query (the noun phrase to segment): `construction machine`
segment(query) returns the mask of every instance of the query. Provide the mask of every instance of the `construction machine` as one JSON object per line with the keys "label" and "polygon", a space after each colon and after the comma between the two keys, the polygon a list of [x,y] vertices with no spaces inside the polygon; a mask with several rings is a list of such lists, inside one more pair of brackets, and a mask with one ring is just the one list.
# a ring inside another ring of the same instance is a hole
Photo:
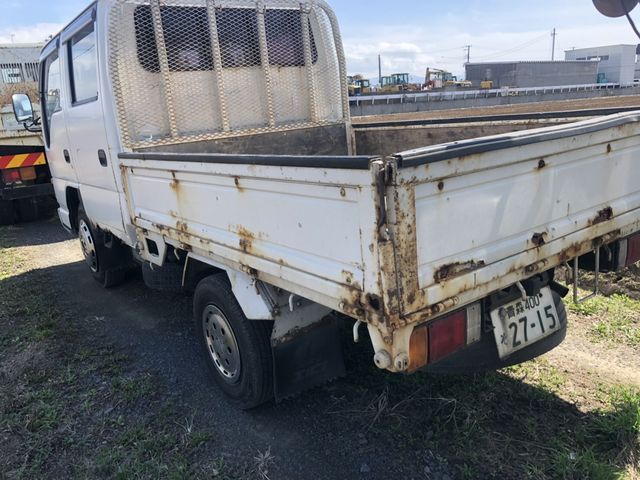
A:
{"label": "construction machine", "polygon": [[365,79],[362,75],[358,74],[353,76],[348,76],[349,92],[349,96],[356,96],[370,94],[371,92],[371,84],[369,79]]}
{"label": "construction machine", "polygon": [[425,78],[424,89],[429,90],[439,89],[447,87],[458,87],[467,88],[472,86],[472,82],[468,81],[458,80],[458,78],[450,72],[440,69],[427,67]]}
{"label": "construction machine", "polygon": [[389,76],[385,76],[381,77],[381,83],[379,89],[379,93],[397,93],[409,91],[420,91],[422,86],[410,83],[410,73],[397,73]]}

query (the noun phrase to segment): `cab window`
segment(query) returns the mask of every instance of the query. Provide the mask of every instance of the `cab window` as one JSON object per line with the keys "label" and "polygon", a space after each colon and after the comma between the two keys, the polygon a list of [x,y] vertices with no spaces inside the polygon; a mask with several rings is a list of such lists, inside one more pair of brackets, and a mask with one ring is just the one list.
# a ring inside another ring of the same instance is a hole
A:
{"label": "cab window", "polygon": [[44,73],[42,76],[42,107],[44,111],[43,120],[44,118],[44,129],[47,145],[49,145],[50,135],[50,127],[52,115],[61,109],[61,77],[60,62],[57,50],[49,56],[43,63],[44,69]]}
{"label": "cab window", "polygon": [[73,105],[85,103],[97,100],[98,96],[97,64],[96,45],[96,37],[93,23],[85,27],[72,37],[68,44],[70,61],[69,65],[70,71],[72,102]]}

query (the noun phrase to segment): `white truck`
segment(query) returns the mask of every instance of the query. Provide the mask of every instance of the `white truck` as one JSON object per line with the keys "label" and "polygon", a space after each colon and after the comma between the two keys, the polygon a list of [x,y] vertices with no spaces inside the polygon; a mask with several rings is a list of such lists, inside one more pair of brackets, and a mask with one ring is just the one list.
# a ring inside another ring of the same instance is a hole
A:
{"label": "white truck", "polygon": [[[195,328],[214,380],[241,408],[251,408],[275,397],[280,399],[344,373],[338,324],[352,318],[355,341],[366,324],[376,367],[398,373],[492,369],[528,360],[558,345],[566,334],[567,322],[562,300],[568,290],[554,281],[554,269],[575,259],[575,266],[616,269],[640,259],[640,126],[638,113],[615,115],[573,124],[402,151],[390,145],[378,154],[360,154],[349,116],[347,76],[338,23],[328,4],[318,0],[97,0],[43,48],[41,96],[44,138],[63,226],[77,233],[92,276],[107,288],[122,282],[131,262],[140,262],[148,286],[193,291]],[[25,106],[26,98],[18,96],[15,103]],[[21,113],[21,121],[29,121],[29,111]]]}

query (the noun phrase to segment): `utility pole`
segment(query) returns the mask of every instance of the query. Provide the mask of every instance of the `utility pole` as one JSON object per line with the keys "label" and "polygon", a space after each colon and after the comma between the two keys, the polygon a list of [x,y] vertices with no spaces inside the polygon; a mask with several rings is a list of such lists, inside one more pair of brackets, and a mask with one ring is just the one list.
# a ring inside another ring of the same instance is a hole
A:
{"label": "utility pole", "polygon": [[464,47],[466,51],[466,63],[470,63],[470,51],[472,46],[471,45],[467,45]]}
{"label": "utility pole", "polygon": [[383,84],[382,83],[382,71],[381,60],[381,56],[379,53],[378,57],[379,81],[379,85]]}
{"label": "utility pole", "polygon": [[557,35],[556,28],[554,28],[551,34],[553,40],[552,41],[552,61],[555,61],[555,51],[556,39]]}

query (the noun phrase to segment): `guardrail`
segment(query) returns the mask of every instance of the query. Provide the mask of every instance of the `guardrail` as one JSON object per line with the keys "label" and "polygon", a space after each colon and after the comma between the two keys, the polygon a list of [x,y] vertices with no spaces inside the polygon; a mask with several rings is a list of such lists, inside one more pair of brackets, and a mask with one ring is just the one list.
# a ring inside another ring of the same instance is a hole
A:
{"label": "guardrail", "polygon": [[386,95],[368,95],[349,97],[350,105],[357,106],[364,105],[429,102],[434,102],[515,96],[528,96],[550,94],[581,92],[635,88],[640,89],[640,83],[613,83],[560,86],[517,88],[506,87],[498,89],[442,91],[436,92],[416,92]]}

